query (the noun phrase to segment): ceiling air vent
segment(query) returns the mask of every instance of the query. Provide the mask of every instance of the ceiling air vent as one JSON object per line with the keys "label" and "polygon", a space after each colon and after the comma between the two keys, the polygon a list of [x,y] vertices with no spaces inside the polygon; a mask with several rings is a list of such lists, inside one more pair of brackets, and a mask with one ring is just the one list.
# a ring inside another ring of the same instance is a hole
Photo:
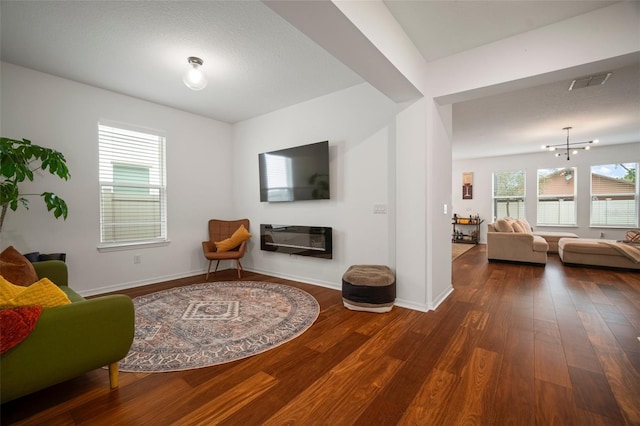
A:
{"label": "ceiling air vent", "polygon": [[581,78],[573,80],[568,90],[570,91],[583,88],[594,86],[602,85],[608,80],[612,73],[609,73],[586,77]]}

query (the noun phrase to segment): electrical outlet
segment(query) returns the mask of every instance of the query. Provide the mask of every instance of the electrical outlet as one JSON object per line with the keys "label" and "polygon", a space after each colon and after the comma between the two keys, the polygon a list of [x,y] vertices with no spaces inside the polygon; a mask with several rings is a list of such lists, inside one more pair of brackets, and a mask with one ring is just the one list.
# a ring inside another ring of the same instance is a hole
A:
{"label": "electrical outlet", "polygon": [[141,255],[137,255],[139,254],[133,256],[133,263],[136,264],[140,264],[141,262]]}
{"label": "electrical outlet", "polygon": [[604,232],[600,232],[600,238],[604,238],[605,235]]}

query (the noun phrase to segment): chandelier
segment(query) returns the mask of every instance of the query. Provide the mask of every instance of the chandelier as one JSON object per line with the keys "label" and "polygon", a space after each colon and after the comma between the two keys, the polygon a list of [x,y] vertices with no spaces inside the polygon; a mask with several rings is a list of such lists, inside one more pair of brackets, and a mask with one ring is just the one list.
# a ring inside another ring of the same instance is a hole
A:
{"label": "chandelier", "polygon": [[566,156],[566,160],[569,161],[570,159],[570,154],[578,154],[578,151],[583,150],[589,150],[591,144],[598,143],[598,139],[582,142],[574,142],[570,143],[569,138],[569,132],[573,127],[566,127],[562,129],[567,131],[566,143],[553,145],[545,145],[541,148],[551,151],[560,151],[555,153],[556,157]]}

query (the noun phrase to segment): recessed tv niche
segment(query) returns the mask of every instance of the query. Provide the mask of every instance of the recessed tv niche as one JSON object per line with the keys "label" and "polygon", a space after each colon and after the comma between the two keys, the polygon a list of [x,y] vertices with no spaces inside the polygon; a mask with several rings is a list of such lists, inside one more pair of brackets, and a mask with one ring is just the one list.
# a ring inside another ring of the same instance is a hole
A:
{"label": "recessed tv niche", "polygon": [[329,168],[329,148],[328,141],[316,143],[263,153],[259,154],[260,202],[288,202],[293,201],[330,199]]}

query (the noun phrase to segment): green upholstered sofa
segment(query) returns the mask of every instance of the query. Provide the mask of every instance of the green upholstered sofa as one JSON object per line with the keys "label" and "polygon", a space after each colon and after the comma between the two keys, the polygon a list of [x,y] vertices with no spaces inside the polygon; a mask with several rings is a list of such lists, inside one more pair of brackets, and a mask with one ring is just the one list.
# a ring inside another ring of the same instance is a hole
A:
{"label": "green upholstered sofa", "polygon": [[68,287],[68,277],[66,264],[58,259],[33,263],[39,278],[48,278],[63,290],[73,303],[43,310],[34,329],[26,339],[0,356],[0,396],[3,403],[83,374],[108,365],[111,388],[118,386],[118,373],[117,364],[129,351],[134,335],[134,309],[132,300],[126,295],[110,295],[89,299],[85,299]]}

